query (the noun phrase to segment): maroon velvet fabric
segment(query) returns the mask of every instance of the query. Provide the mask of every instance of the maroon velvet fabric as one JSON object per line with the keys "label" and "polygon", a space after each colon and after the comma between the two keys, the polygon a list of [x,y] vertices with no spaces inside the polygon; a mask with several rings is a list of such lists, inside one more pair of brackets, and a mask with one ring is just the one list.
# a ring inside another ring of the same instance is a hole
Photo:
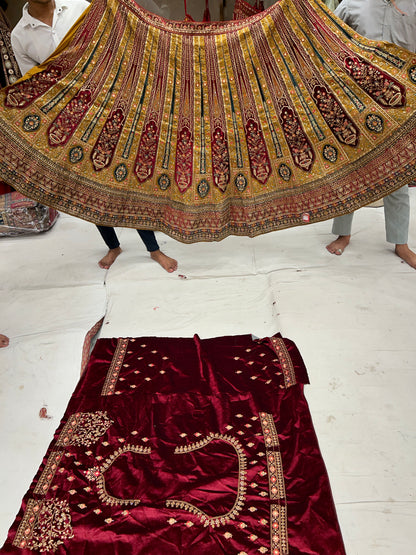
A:
{"label": "maroon velvet fabric", "polygon": [[293,342],[279,336],[255,340],[248,335],[202,340],[198,338],[158,338],[102,339],[98,341],[35,479],[23,500],[21,509],[0,552],[29,554],[37,551],[86,555],[152,555],[281,554],[340,555],[345,554],[328,480],[303,392],[303,385],[309,381],[302,359]]}
{"label": "maroon velvet fabric", "polygon": [[14,189],[9,185],[3,181],[0,181],[0,195],[6,194],[14,191]]}

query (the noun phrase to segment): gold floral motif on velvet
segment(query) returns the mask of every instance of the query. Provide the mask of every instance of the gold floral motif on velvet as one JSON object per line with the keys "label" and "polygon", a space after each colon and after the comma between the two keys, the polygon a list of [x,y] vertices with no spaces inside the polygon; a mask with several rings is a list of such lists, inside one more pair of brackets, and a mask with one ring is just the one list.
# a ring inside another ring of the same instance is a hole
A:
{"label": "gold floral motif on velvet", "polygon": [[24,515],[17,532],[14,540],[13,545],[22,549],[28,549],[41,552],[49,552],[54,551],[66,540],[73,537],[70,510],[67,501],[63,500],[41,500],[29,499],[27,505]]}
{"label": "gold floral motif on velvet", "polygon": [[94,412],[76,413],[72,415],[64,426],[57,441],[57,446],[68,446],[72,445],[79,446],[89,446],[95,444],[106,432],[113,422],[107,415],[107,411],[96,411]]}

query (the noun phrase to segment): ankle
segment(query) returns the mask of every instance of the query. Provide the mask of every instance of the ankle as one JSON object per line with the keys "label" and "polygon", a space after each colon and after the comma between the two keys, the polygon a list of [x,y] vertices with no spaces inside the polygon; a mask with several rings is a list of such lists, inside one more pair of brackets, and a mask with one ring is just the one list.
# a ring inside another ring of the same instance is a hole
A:
{"label": "ankle", "polygon": [[409,248],[407,243],[403,244],[397,244],[395,245],[395,249],[396,253],[401,253],[409,251]]}

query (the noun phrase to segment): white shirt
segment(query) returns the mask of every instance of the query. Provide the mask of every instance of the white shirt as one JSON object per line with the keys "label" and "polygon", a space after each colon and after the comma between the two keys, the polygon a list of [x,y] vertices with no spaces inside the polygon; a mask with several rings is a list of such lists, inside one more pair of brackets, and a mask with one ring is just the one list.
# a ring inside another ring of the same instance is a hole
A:
{"label": "white shirt", "polygon": [[52,25],[52,27],[31,16],[28,12],[28,4],[26,3],[23,8],[23,15],[11,33],[11,41],[13,50],[22,75],[35,66],[43,62],[51,55],[72,26],[90,4],[85,0],[55,0],[55,8]]}
{"label": "white shirt", "polygon": [[[362,36],[370,39],[390,42],[414,52],[416,52],[416,0],[395,0],[394,3],[389,0],[342,0],[334,13],[341,19]],[[407,14],[403,15],[399,10]]]}

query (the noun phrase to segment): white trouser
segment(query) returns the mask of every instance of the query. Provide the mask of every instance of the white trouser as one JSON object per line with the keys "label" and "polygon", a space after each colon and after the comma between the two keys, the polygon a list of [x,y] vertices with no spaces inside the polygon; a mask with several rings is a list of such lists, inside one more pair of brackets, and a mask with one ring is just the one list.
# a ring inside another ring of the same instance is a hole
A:
{"label": "white trouser", "polygon": [[[385,220],[386,238],[387,242],[395,244],[407,244],[408,240],[409,218],[410,212],[409,193],[407,184],[384,198],[384,208]],[[346,215],[335,218],[333,221],[332,233],[336,235],[351,235],[352,222],[354,212]]]}

